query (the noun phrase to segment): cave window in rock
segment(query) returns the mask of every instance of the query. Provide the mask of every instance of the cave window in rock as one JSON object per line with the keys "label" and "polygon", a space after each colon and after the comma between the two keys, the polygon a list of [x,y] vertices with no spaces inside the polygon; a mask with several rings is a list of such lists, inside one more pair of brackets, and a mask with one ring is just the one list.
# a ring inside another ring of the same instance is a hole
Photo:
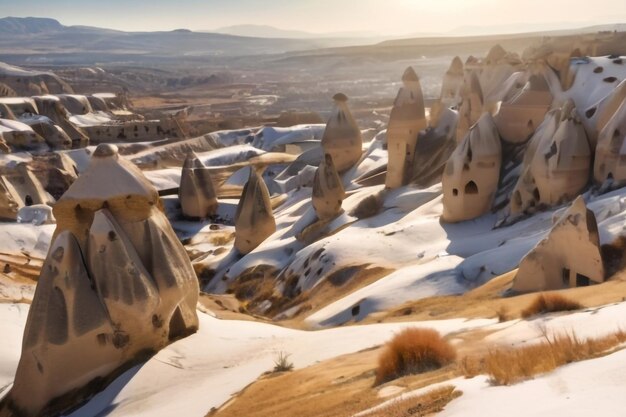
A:
{"label": "cave window in rock", "polygon": [[458,189],[454,188],[453,188],[452,192],[453,196],[458,196]]}
{"label": "cave window in rock", "polygon": [[353,308],[351,310],[351,315],[354,317],[358,316],[360,312],[360,305],[356,304],[358,305],[353,306]]}
{"label": "cave window in rock", "polygon": [[25,206],[32,206],[33,204],[33,200],[31,196],[30,195],[26,195],[25,198],[24,203],[25,201]]}
{"label": "cave window in rock", "polygon": [[466,194],[478,194],[478,189],[477,184],[473,181],[469,181],[465,186],[465,190],[464,190]]}
{"label": "cave window in rock", "polygon": [[570,270],[567,268],[563,268],[562,271],[562,282],[564,287],[569,287]]}
{"label": "cave window in rock", "polygon": [[576,286],[578,287],[585,286],[589,286],[590,284],[590,279],[587,277],[579,273],[577,273],[576,276]]}
{"label": "cave window in rock", "polygon": [[534,188],[533,192],[533,196],[536,201],[540,201],[540,193],[538,189],[539,188]]}

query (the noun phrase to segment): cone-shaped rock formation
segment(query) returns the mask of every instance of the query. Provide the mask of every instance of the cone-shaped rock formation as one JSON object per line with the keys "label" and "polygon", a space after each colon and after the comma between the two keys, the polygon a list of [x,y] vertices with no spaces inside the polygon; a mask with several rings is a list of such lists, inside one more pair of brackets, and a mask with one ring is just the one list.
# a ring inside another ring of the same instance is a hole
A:
{"label": "cone-shaped rock formation", "polygon": [[601,283],[604,279],[604,270],[600,250],[599,234],[595,216],[592,211],[586,208],[583,198],[579,196],[553,227],[548,236],[543,240],[522,259],[512,289],[522,292],[551,290],[579,286],[585,286],[595,283]]}
{"label": "cone-shaped rock formation", "polygon": [[443,184],[443,214],[442,219],[447,222],[457,222],[472,219],[487,213],[491,209],[493,198],[498,186],[502,153],[500,140],[492,116],[486,112],[470,130],[464,139],[455,150],[446,164],[442,180]]}
{"label": "cone-shaped rock formation", "polygon": [[261,177],[252,166],[251,168],[249,178],[243,190],[241,198],[238,205],[235,217],[235,238],[234,247],[242,254],[248,254],[263,242],[267,238],[276,231],[276,225],[272,210],[269,196],[269,192],[265,183]]}
{"label": "cone-shaped rock formation", "polygon": [[157,192],[138,169],[118,155],[116,146],[100,145],[94,153],[88,170],[78,178],[53,209],[59,221],[54,238],[40,276],[26,324],[21,357],[12,389],[0,404],[0,415],[33,416],[57,415],[75,407],[101,390],[119,373],[173,341],[194,332],[199,325],[195,309],[199,292],[197,279],[185,251],[159,207]]}
{"label": "cone-shaped rock formation", "polygon": [[179,199],[183,215],[192,218],[205,218],[214,215],[217,209],[218,203],[216,194],[209,169],[205,167],[195,154],[191,153],[185,161],[183,166],[179,191]]}
{"label": "cone-shaped rock formation", "polygon": [[361,133],[347,105],[348,98],[343,93],[338,93],[333,97],[335,104],[334,109],[327,123],[321,142],[323,148],[325,153],[330,153],[332,157],[338,172],[343,173],[354,165],[360,158],[362,154],[362,140]]}
{"label": "cone-shaped rock formation", "polygon": [[420,131],[426,128],[427,124],[425,114],[424,101],[419,79],[413,68],[409,66],[402,77],[403,86],[399,91],[391,111],[387,132],[388,164],[386,182],[387,188],[396,188],[407,184],[410,179],[417,139]]}
{"label": "cone-shaped rock formation", "polygon": [[532,138],[525,155],[522,169],[522,173],[514,190],[511,201],[511,213],[515,214],[520,212],[532,210],[538,206],[551,206],[565,202],[575,198],[584,188],[588,184],[591,166],[591,152],[584,129],[577,117],[573,104],[570,100],[560,112],[556,111],[549,114],[542,126]]}
{"label": "cone-shaped rock formation", "polygon": [[461,141],[465,136],[469,129],[476,123],[483,113],[483,108],[484,102],[482,90],[479,79],[476,73],[472,71],[466,78],[462,90],[462,102],[459,109],[459,119],[457,125],[457,141]]}
{"label": "cone-shaped rock formation", "polygon": [[594,180],[598,185],[608,180],[613,182],[612,186],[616,187],[620,187],[626,184],[626,98],[609,121],[600,132],[596,149],[594,167]]}
{"label": "cone-shaped rock formation", "polygon": [[503,140],[512,143],[522,143],[529,139],[543,120],[553,100],[548,84],[543,76],[537,74],[531,76],[525,88],[509,101],[501,104],[500,110],[496,116],[495,121],[499,132]]}
{"label": "cone-shaped rock formation", "polygon": [[325,158],[320,164],[314,175],[312,194],[312,203],[318,218],[322,220],[332,219],[340,213],[343,200],[345,196],[343,185],[335,167],[332,158],[330,154],[325,154]]}

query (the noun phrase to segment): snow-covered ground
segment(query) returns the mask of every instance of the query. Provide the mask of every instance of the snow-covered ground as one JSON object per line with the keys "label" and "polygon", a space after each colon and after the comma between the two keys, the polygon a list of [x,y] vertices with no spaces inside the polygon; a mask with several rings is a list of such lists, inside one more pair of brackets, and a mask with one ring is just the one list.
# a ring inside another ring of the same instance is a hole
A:
{"label": "snow-covered ground", "polygon": [[[470,379],[458,378],[405,393],[374,408],[358,413],[356,417],[386,406],[398,400],[421,395],[440,386],[453,385],[464,394],[448,404],[438,416],[453,417],[517,416],[522,417],[585,416],[623,416],[626,403],[622,393],[626,380],[626,374],[622,371],[626,365],[626,350],[621,350],[607,356],[566,365],[551,372],[511,386],[493,386],[486,375],[480,375]],[[570,314],[560,314],[529,320],[520,320],[492,325],[485,327],[495,332],[486,337],[485,343],[507,346],[514,346],[545,341],[544,332],[550,335],[568,333],[575,333],[580,339],[600,337],[626,328],[626,301]]]}
{"label": "snow-covered ground", "polygon": [[[326,359],[353,352],[384,343],[396,332],[406,327],[417,325],[436,329],[443,334],[483,327],[492,324],[496,320],[481,319],[471,320],[457,319],[416,323],[381,324],[332,329],[320,331],[300,331],[258,322],[220,320],[199,311],[200,329],[196,334],[176,342],[162,350],[147,362],[128,371],[83,407],[72,413],[73,417],[95,416],[102,412],[110,416],[203,416],[213,407],[218,407],[266,371],[271,370],[279,351],[288,353],[296,368],[301,368]],[[29,307],[24,304],[0,304],[0,328],[4,341],[0,346],[0,387],[10,386],[19,359],[22,333]]]}

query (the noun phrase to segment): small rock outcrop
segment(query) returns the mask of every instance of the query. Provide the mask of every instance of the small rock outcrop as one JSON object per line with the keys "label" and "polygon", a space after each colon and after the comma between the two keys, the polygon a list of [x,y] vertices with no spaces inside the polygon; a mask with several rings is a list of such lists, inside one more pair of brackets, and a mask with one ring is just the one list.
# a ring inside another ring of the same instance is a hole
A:
{"label": "small rock outcrop", "polygon": [[343,173],[349,169],[361,158],[362,152],[362,141],[361,132],[347,105],[348,97],[341,93],[337,93],[333,98],[335,103],[334,109],[326,125],[321,142],[324,152],[331,154],[332,158],[339,173]]}
{"label": "small rock outcrop", "polygon": [[385,185],[391,189],[406,185],[409,181],[415,154],[415,150],[419,132],[427,127],[427,123],[425,115],[424,101],[419,79],[413,68],[409,66],[402,77],[403,86],[399,91],[391,111],[387,132],[388,164]]}
{"label": "small rock outcrop", "polygon": [[3,152],[8,153],[10,148],[11,151],[40,151],[47,150],[47,145],[43,137],[36,133],[31,127],[24,123],[16,120],[0,119],[0,137],[6,145],[2,147]]}
{"label": "small rock outcrop", "polygon": [[544,239],[522,259],[512,287],[513,290],[523,292],[552,290],[580,286],[585,286],[595,283],[600,283],[604,281],[604,269],[601,255],[598,229],[594,213],[586,207],[583,197],[579,196],[551,229],[548,236]]}
{"label": "small rock outcrop", "polygon": [[321,220],[328,220],[337,216],[341,211],[342,203],[345,196],[343,185],[335,167],[332,158],[330,154],[325,154],[324,160],[320,164],[315,173],[312,190],[312,203],[317,216]]}
{"label": "small rock outcrop", "polygon": [[64,106],[60,98],[52,95],[34,97],[40,115],[46,116],[64,131],[71,140],[74,148],[83,147],[87,146],[89,143],[89,138],[83,130],[73,125],[69,120],[70,114]]}
{"label": "small rock outcrop", "polygon": [[117,375],[173,341],[196,331],[198,324],[196,309],[199,292],[197,279],[186,253],[161,209],[158,193],[137,168],[119,156],[114,145],[101,145],[95,150],[89,168],[76,181],[53,208],[58,223],[48,255],[44,263],[26,323],[21,356],[12,389],[0,403],[0,416],[49,416],[61,414],[76,407],[104,388]]}
{"label": "small rock outcrop", "polygon": [[476,218],[490,211],[499,180],[502,152],[501,143],[492,117],[489,113],[485,113],[470,130],[462,141],[451,155],[445,167],[442,179],[443,193],[443,211],[442,220],[448,222],[457,222]]}
{"label": "small rock outcrop", "polygon": [[254,167],[250,167],[250,171],[249,178],[243,189],[242,195],[238,205],[235,217],[235,238],[234,247],[242,254],[248,254],[276,231],[276,225],[269,197],[269,192],[265,183]]}
{"label": "small rock outcrop", "polygon": [[179,191],[179,197],[182,213],[185,217],[194,218],[206,218],[215,214],[217,210],[218,204],[217,198],[210,172],[203,164],[195,154],[191,153],[185,161],[182,170]]}

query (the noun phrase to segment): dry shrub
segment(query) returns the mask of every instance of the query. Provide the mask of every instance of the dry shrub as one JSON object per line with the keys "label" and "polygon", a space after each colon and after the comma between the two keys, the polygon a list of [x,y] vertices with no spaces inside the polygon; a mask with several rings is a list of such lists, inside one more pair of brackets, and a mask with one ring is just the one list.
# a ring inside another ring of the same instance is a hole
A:
{"label": "dry shrub", "polygon": [[605,270],[605,274],[606,278],[609,278],[619,270],[623,263],[623,259],[626,252],[626,236],[618,236],[613,242],[601,245],[601,254]]}
{"label": "dry shrub", "polygon": [[560,366],[570,363],[600,356],[607,353],[612,349],[626,341],[626,332],[621,330],[600,338],[581,339],[572,333],[549,337],[544,332],[545,342],[517,348],[505,348],[492,350],[480,361],[473,359],[473,366],[479,364],[482,369],[480,373],[487,373],[491,378],[491,382],[496,385],[509,385],[532,377],[538,374],[549,372]]}
{"label": "dry shrub", "polygon": [[363,219],[375,216],[381,210],[383,203],[382,193],[377,193],[367,197],[360,201],[354,209],[348,214],[359,219]]}
{"label": "dry shrub", "polygon": [[441,337],[439,333],[433,329],[407,328],[393,337],[386,345],[379,358],[375,386],[402,376],[434,370],[446,365],[456,359],[456,351],[454,347]]}
{"label": "dry shrub", "polygon": [[538,295],[528,307],[522,311],[522,317],[527,318],[535,315],[556,312],[577,310],[583,308],[581,304],[575,301],[569,299],[564,296],[557,293],[549,293],[543,294],[544,293]]}
{"label": "dry shrub", "polygon": [[404,399],[399,399],[391,403],[387,406],[365,415],[367,417],[418,417],[429,416],[435,413],[441,412],[448,403],[462,395],[462,391],[457,390],[453,385],[447,385],[429,391],[421,395]]}

